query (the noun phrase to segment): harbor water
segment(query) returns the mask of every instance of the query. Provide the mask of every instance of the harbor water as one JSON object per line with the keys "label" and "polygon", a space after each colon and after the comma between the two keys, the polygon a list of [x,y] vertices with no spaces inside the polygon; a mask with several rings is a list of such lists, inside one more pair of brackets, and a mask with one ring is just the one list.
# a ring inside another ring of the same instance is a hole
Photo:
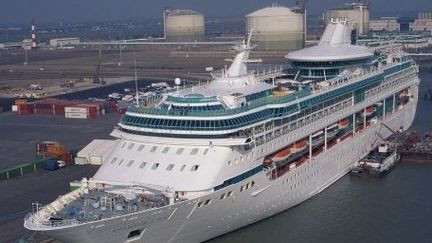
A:
{"label": "harbor water", "polygon": [[[400,163],[382,178],[356,177],[345,176],[321,193],[291,209],[250,226],[222,236],[208,243],[242,243],[261,242],[284,243],[288,242],[303,243],[332,243],[336,242],[365,243],[375,243],[390,242],[394,243],[419,242],[432,243],[432,232],[430,227],[432,220],[432,194],[430,188],[432,177],[432,165],[409,164]],[[420,77],[422,81],[420,89],[420,97],[416,117],[412,128],[422,130],[432,130],[432,100],[423,100],[424,94],[432,85],[432,72],[421,72]]]}

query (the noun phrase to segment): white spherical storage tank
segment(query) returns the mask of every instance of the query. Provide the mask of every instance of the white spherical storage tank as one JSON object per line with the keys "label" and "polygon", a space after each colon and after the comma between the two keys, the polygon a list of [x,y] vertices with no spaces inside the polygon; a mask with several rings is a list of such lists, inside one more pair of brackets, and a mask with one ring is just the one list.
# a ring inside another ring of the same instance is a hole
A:
{"label": "white spherical storage tank", "polygon": [[174,41],[184,42],[199,41],[203,39],[205,34],[204,16],[196,11],[190,10],[166,10],[165,13],[165,28],[166,40],[171,42]]}
{"label": "white spherical storage tank", "polygon": [[258,49],[265,50],[295,50],[303,48],[305,43],[304,28],[304,14],[300,12],[295,12],[286,7],[276,6],[261,9],[251,13],[246,16],[246,27],[247,31],[253,30],[255,43],[258,44]]}

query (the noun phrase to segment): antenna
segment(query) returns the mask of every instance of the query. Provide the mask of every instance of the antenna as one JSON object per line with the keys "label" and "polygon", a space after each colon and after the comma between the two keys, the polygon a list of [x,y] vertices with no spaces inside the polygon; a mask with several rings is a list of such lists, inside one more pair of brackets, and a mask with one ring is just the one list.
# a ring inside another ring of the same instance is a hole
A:
{"label": "antenna", "polygon": [[139,97],[138,86],[137,71],[136,57],[135,56],[134,62],[135,78],[135,82],[136,98],[136,107],[139,107]]}
{"label": "antenna", "polygon": [[250,47],[251,45],[251,41],[253,33],[253,29],[251,29],[248,36],[247,43],[247,47]]}

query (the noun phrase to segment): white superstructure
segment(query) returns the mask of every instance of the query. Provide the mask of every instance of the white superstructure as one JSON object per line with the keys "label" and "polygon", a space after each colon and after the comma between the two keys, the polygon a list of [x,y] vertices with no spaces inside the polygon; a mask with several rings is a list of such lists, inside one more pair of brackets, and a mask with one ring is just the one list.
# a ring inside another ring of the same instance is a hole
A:
{"label": "white superstructure", "polygon": [[[250,39],[236,48],[238,52],[229,68],[213,74],[215,80],[208,85],[167,95],[155,104],[130,108],[112,134],[119,142],[92,179],[83,181],[81,188],[63,196],[26,217],[24,225],[28,229],[41,231],[66,242],[201,242],[245,226],[285,210],[317,194],[347,173],[351,166],[370,151],[382,123],[396,130],[409,128],[416,112],[419,78],[416,64],[400,50],[383,47],[374,50],[362,49],[352,60],[343,55],[339,61],[333,56],[313,62],[309,57],[310,50],[306,48],[304,61],[300,57],[301,52],[287,57],[293,68],[288,71],[284,81],[267,83],[248,71],[246,63],[254,61],[249,59],[249,52],[252,48]],[[335,48],[349,49],[345,35],[351,30],[341,23],[332,23],[319,45]],[[391,134],[381,130],[380,135],[387,138]]]}

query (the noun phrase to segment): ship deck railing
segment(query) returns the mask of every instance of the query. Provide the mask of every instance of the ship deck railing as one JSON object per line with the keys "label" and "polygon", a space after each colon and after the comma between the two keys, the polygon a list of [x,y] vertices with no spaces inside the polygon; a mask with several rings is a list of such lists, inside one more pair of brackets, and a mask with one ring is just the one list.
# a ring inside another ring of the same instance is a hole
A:
{"label": "ship deck railing", "polygon": [[131,213],[139,212],[154,208],[159,208],[168,205],[169,201],[167,197],[161,194],[153,194],[137,193],[135,199],[128,199],[120,194],[114,194],[110,192],[97,189],[92,189],[86,194],[82,195],[76,199],[66,204],[59,209],[53,211],[52,203],[45,206],[47,210],[43,207],[34,212],[27,215],[25,223],[32,228],[49,227],[60,227],[74,225],[91,222],[124,215]]}
{"label": "ship deck railing", "polygon": [[254,109],[265,105],[272,104],[282,104],[291,102],[309,95],[311,94],[311,88],[306,88],[297,92],[284,96],[270,96],[252,101],[248,102],[245,106],[232,109],[218,110],[204,110],[196,111],[192,110],[184,111],[172,110],[153,108],[142,107],[130,106],[128,112],[135,113],[141,113],[153,115],[161,115],[184,116],[198,116],[202,117],[209,116],[224,116],[236,114]]}

